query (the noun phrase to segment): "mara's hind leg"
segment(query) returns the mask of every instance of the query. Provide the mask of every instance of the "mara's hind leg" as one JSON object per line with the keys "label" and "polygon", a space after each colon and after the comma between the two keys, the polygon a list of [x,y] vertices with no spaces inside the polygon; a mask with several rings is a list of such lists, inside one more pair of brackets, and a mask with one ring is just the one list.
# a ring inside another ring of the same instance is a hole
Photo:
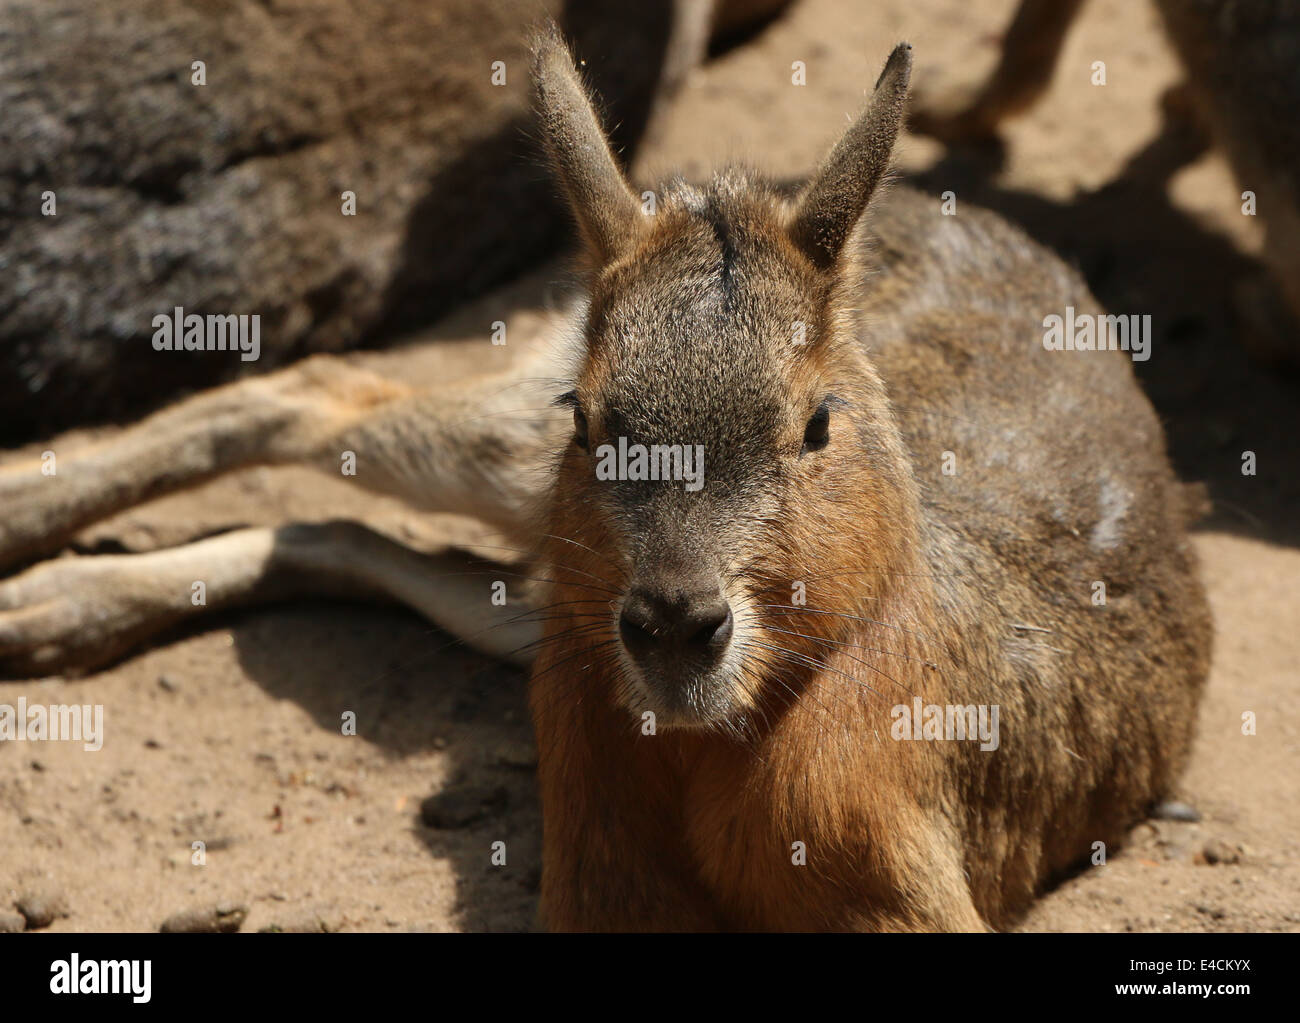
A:
{"label": "mara's hind leg", "polygon": [[423,510],[454,512],[484,518],[516,539],[527,541],[526,509],[544,481],[544,467],[561,415],[546,405],[550,396],[544,378],[526,375],[546,368],[526,361],[513,374],[453,383],[421,393],[334,357],[318,356],[276,373],[231,384],[194,397],[155,414],[104,441],[80,450],[53,446],[41,458],[0,466],[0,568],[57,550],[81,528],[118,511],[242,467],[259,464],[306,463],[338,475],[349,458],[357,485],[396,495]]}
{"label": "mara's hind leg", "polygon": [[916,103],[908,121],[912,130],[951,142],[979,141],[995,137],[1003,121],[1031,107],[1049,87],[1068,30],[1082,7],[1084,0],[1022,0],[1004,39],[998,64],[992,75],[973,95],[955,96]]}
{"label": "mara's hind leg", "polygon": [[533,612],[533,586],[526,567],[513,567],[460,551],[432,554],[415,551],[357,523],[334,522],[237,530],[178,547],[143,554],[69,557],[44,562],[0,584],[0,677],[22,677],[93,668],[113,660],[168,626],[201,620],[215,611],[302,595],[329,595],[386,600],[405,604],[466,643],[490,655],[527,666],[540,631]]}
{"label": "mara's hind leg", "polygon": [[408,395],[408,389],[330,357],[317,357],[279,372],[230,384],[198,395],[156,413],[97,444],[79,448],[52,443],[40,458],[0,465],[0,567],[55,551],[83,526],[160,495],[185,488],[245,465],[301,460],[326,439],[377,408]]}
{"label": "mara's hind leg", "polygon": [[[533,549],[532,505],[545,484],[548,457],[563,434],[563,413],[549,405],[555,386],[544,351],[519,359],[509,372],[417,391],[332,357],[313,357],[285,371],[216,389],[158,413],[93,447],[54,451],[49,474],[40,459],[0,467],[0,567],[57,549],[85,525],[132,505],[250,464],[311,464],[364,488],[400,497],[419,509],[472,515],[497,527],[517,551]],[[111,660],[171,624],[221,608],[309,593],[374,595],[402,602],[484,651],[525,663],[533,622],[509,620],[527,604],[519,572],[489,569],[463,554],[424,555],[358,525],[332,524],[239,530],[172,549],[136,555],[72,557],[46,562],[0,582],[0,671],[13,675],[91,667]],[[506,606],[493,602],[493,580],[505,583]]]}

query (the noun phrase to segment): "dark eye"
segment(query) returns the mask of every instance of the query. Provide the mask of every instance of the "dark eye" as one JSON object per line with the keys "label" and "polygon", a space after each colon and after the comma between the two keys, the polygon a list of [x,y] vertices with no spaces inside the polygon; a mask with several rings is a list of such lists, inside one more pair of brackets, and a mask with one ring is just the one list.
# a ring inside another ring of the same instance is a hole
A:
{"label": "dark eye", "polygon": [[582,410],[578,408],[574,408],[573,412],[574,426],[574,440],[582,449],[587,450],[589,445],[588,434],[588,425],[586,417]]}
{"label": "dark eye", "polygon": [[830,404],[824,400],[807,422],[800,454],[802,455],[811,451],[816,451],[825,447],[829,441]]}
{"label": "dark eye", "polygon": [[588,434],[588,423],[576,391],[570,391],[557,397],[552,404],[559,406],[566,406],[572,408],[574,427],[574,442],[579,445],[582,449],[587,450],[589,445]]}

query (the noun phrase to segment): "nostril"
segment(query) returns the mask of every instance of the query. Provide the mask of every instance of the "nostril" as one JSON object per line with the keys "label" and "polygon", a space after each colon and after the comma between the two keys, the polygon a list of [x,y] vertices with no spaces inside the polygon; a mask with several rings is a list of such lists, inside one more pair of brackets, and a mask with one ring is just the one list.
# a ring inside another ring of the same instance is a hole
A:
{"label": "nostril", "polygon": [[734,620],[730,606],[724,603],[706,612],[702,617],[703,622],[690,637],[688,642],[693,646],[703,648],[720,649],[726,645],[730,638],[734,628]]}
{"label": "nostril", "polygon": [[625,646],[634,654],[642,654],[656,646],[656,639],[648,626],[640,623],[629,616],[628,609],[625,609],[620,618],[619,626],[620,636]]}

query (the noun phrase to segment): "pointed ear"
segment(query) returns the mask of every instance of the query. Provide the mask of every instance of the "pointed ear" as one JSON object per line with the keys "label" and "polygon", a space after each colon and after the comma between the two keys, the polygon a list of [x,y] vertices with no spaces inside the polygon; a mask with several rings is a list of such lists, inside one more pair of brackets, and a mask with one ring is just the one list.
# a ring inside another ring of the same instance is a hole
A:
{"label": "pointed ear", "polygon": [[911,44],[901,43],[893,50],[878,80],[872,96],[863,114],[842,136],[801,195],[789,230],[792,238],[819,268],[830,269],[835,263],[886,170],[903,118],[912,61]]}
{"label": "pointed ear", "polygon": [[548,152],[587,245],[598,261],[607,263],[627,248],[647,226],[640,205],[614,158],[591,101],[557,27],[552,22],[537,32],[533,40],[532,80],[542,134]]}

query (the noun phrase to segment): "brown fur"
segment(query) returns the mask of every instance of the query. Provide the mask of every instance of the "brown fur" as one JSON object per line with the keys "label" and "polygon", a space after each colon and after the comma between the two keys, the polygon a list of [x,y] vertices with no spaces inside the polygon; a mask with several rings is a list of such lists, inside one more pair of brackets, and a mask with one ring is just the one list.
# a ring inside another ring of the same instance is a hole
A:
{"label": "brown fur", "polygon": [[[814,240],[843,238],[854,226],[881,171],[900,113],[908,59],[898,50],[869,109],[794,204],[744,172],[669,191],[613,262],[597,262],[574,389],[593,445],[619,431],[644,443],[702,443],[712,459],[707,486],[692,497],[671,483],[597,482],[590,453],[572,443],[561,458],[544,525],[556,585],[531,685],[545,826],[542,900],[545,923],[557,929],[976,929],[1009,924],[1048,878],[1086,856],[1093,842],[1117,843],[1148,802],[1166,792],[1185,760],[1208,662],[1210,623],[1184,530],[1183,493],[1166,463],[1160,428],[1122,355],[1044,352],[1042,317],[1067,305],[1096,310],[1083,285],[1063,264],[988,213],[941,218],[937,204],[900,188],[884,200],[844,259]],[[739,664],[677,700],[658,683],[637,679],[618,646],[619,597],[648,573],[685,575],[702,563],[717,567],[735,612]],[[1006,739],[995,753],[961,742],[901,742],[890,739],[891,707],[919,696],[927,703],[1000,705]],[[796,459],[805,420],[825,392],[839,397],[828,448]],[[568,107],[557,146],[592,129]],[[686,725],[642,733],[646,710]],[[808,322],[808,346],[791,345],[791,321]],[[1091,581],[1107,581],[1109,604],[1092,606]],[[956,452],[959,475],[940,474],[942,451]],[[806,582],[807,608],[791,605],[792,582]],[[561,73],[553,48],[538,65],[543,76]],[[807,866],[792,866],[792,842],[806,843]]]}

